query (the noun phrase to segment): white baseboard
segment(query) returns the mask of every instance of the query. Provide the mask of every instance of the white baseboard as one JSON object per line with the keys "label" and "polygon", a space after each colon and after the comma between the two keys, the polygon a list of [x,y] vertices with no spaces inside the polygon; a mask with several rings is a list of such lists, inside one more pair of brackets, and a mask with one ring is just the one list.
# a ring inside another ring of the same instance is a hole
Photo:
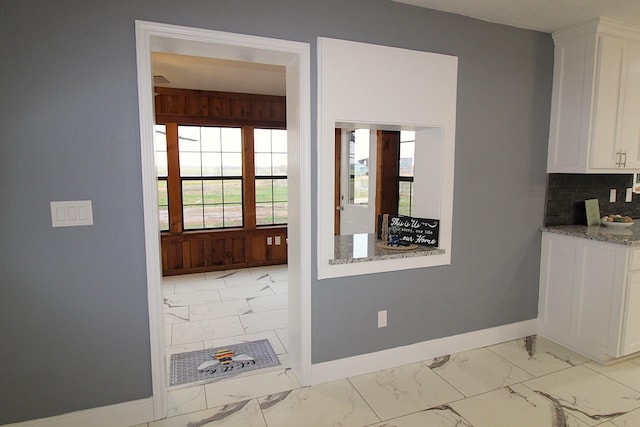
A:
{"label": "white baseboard", "polygon": [[4,427],[84,427],[88,426],[95,427],[126,427],[146,423],[153,419],[153,398],[144,399],[69,413],[51,417],[32,420],[5,425]]}
{"label": "white baseboard", "polygon": [[431,359],[460,352],[488,346],[536,334],[538,330],[538,319],[533,319],[525,321],[432,340],[381,351],[311,365],[312,384],[316,384],[354,376]]}

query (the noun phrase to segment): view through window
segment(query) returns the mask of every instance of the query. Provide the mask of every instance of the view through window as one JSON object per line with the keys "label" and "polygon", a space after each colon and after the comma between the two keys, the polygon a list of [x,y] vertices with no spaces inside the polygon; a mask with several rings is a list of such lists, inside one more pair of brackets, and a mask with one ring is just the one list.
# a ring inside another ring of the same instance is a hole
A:
{"label": "view through window", "polygon": [[[184,231],[243,227],[246,209],[254,210],[257,226],[286,225],[288,216],[287,166],[287,130],[271,129],[253,129],[253,152],[248,153],[244,148],[242,127],[193,126],[177,125],[178,148],[175,154],[167,150],[167,126],[155,125],[155,145],[158,182],[158,205],[161,231],[168,231],[171,216],[168,165],[172,156],[177,156],[180,173],[179,179],[182,216],[182,227]],[[255,184],[255,204],[248,207],[243,191],[243,180],[253,180]],[[243,176],[243,157],[253,155],[254,171],[244,171],[248,176]]]}

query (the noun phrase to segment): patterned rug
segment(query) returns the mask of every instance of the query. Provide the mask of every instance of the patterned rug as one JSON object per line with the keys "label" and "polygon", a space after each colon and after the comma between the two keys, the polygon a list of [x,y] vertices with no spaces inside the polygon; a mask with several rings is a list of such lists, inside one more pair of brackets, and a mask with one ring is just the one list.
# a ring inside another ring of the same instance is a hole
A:
{"label": "patterned rug", "polygon": [[247,371],[280,365],[280,362],[267,339],[208,349],[176,354],[171,355],[171,367],[170,386],[207,380],[216,380],[230,377]]}

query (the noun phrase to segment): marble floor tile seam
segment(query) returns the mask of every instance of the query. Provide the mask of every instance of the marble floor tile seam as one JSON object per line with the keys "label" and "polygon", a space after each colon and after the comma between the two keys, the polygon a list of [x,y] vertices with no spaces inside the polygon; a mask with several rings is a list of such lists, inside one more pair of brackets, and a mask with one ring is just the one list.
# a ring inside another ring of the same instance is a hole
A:
{"label": "marble floor tile seam", "polygon": [[[609,379],[623,386],[631,389],[635,391],[640,393],[640,387],[635,387],[627,383],[624,383],[620,381],[613,376],[611,375],[607,375],[606,373],[600,372],[592,368],[586,363],[581,366],[583,366],[591,371],[596,373]],[[640,370],[640,365],[639,368]]]}
{"label": "marble floor tile seam", "polygon": [[502,355],[492,350],[488,347],[483,347],[496,356],[500,358],[509,364],[529,374],[532,378],[514,383],[515,384],[521,383],[528,380],[554,374],[555,373],[570,369],[576,366],[584,365],[587,362],[572,364],[567,363],[568,365],[567,367],[543,374],[541,375],[533,373],[529,371],[524,367],[519,366],[509,360]]}
{"label": "marble floor tile seam", "polygon": [[[483,347],[498,357],[504,360],[510,364],[524,371],[530,375],[535,378],[547,375],[577,366],[586,366],[587,363],[591,361],[590,359],[583,362],[576,362],[559,359],[560,361],[565,362],[568,366],[564,368],[551,372],[546,373],[542,375],[531,372],[524,367],[519,366],[498,352],[490,348],[495,346],[493,345],[489,346]],[[553,357],[557,357],[550,353],[546,353]]]}

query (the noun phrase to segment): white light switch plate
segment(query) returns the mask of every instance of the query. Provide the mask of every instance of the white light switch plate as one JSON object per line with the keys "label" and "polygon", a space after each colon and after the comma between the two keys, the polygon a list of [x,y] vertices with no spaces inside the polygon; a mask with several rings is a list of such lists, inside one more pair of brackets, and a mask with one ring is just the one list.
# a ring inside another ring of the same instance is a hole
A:
{"label": "white light switch plate", "polygon": [[626,192],[625,202],[631,202],[633,197],[633,190],[632,188],[628,188],[627,187]]}
{"label": "white light switch plate", "polygon": [[50,204],[52,223],[52,227],[84,226],[93,225],[92,206],[91,200],[85,200],[83,201],[51,201]]}
{"label": "white light switch plate", "polygon": [[610,189],[610,198],[609,200],[611,203],[616,202],[617,192],[617,190],[615,189]]}

